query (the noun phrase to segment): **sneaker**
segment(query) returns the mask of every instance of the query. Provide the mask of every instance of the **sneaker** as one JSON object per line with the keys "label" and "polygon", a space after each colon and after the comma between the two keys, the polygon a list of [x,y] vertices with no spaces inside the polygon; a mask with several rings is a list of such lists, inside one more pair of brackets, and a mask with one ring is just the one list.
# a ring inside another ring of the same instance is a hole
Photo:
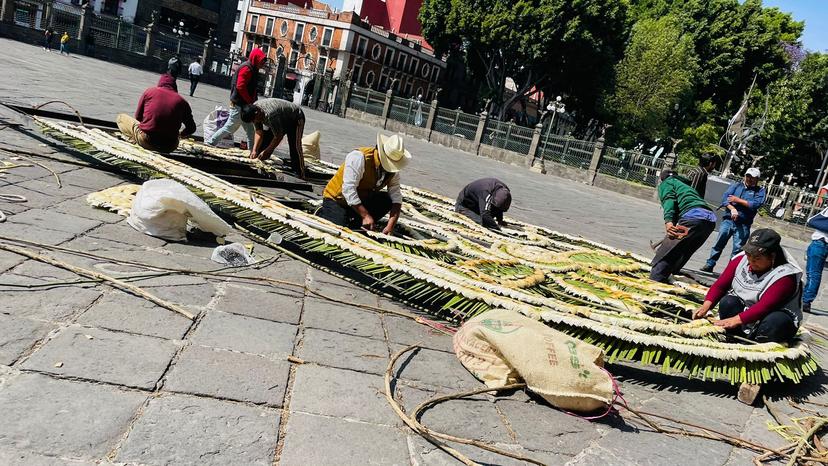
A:
{"label": "sneaker", "polygon": [[711,273],[713,272],[713,266],[707,265],[707,264],[700,268],[700,272]]}

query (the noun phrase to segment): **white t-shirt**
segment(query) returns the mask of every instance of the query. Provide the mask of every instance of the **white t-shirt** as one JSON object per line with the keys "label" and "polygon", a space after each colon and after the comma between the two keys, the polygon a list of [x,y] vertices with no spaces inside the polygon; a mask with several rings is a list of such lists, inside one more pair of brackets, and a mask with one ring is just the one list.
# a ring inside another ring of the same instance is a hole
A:
{"label": "white t-shirt", "polygon": [[[362,203],[357,192],[357,187],[365,171],[365,158],[361,151],[355,150],[346,155],[342,190],[343,196],[349,206],[354,206]],[[392,203],[398,204],[402,204],[402,196],[400,186],[400,177],[399,173],[395,173],[389,178],[387,186],[388,193]],[[381,183],[384,178],[385,172],[378,168],[377,183]]]}
{"label": "white t-shirt", "polygon": [[203,74],[203,70],[202,65],[201,66],[198,62],[194,62],[189,65],[188,71],[190,75],[196,76],[200,76]]}

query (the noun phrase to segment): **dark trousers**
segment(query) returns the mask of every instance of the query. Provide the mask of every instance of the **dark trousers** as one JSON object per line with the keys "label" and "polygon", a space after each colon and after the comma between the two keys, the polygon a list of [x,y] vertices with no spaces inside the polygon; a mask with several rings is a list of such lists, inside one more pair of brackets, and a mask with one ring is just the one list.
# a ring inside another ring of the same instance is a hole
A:
{"label": "dark trousers", "polygon": [[715,223],[705,220],[695,219],[691,220],[681,219],[677,224],[690,228],[687,236],[681,239],[672,239],[666,238],[658,249],[651,265],[650,279],[660,282],[667,282],[671,274],[679,272],[692,256],[705,242],[715,228]]}
{"label": "dark trousers", "polygon": [[[343,206],[331,199],[324,198],[318,216],[330,221],[338,225],[354,229],[361,227],[362,223],[362,219],[356,211],[350,206]],[[362,204],[368,211],[374,219],[377,222],[390,212],[392,204],[390,197],[386,191],[372,193],[368,198],[363,200]]]}
{"label": "dark trousers", "polygon": [[[797,328],[791,315],[782,309],[777,311],[773,311],[767,315],[753,327],[747,337],[757,342],[763,343],[768,342],[776,342],[783,343],[792,339],[796,335]],[[741,299],[734,295],[726,295],[720,302],[718,306],[720,320],[736,316],[747,308]],[[738,328],[733,332],[729,331],[729,333],[738,334],[743,334],[742,329]]]}
{"label": "dark trousers", "polygon": [[478,224],[482,223],[481,215],[471,210],[460,204],[455,204],[455,211],[469,218]]}
{"label": "dark trousers", "polygon": [[199,82],[199,77],[195,76],[191,76],[190,79],[190,90],[189,95],[193,97],[196,88]]}

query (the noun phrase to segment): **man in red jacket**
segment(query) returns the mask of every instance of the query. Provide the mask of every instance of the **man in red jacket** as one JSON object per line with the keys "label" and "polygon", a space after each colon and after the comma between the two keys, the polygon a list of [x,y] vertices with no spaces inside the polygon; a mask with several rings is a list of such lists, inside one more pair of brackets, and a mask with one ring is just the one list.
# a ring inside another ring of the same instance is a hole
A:
{"label": "man in red jacket", "polygon": [[[196,127],[189,104],[178,93],[174,77],[164,73],[160,78],[157,86],[145,90],[139,101],[134,118],[126,114],[118,114],[117,123],[120,130],[130,141],[146,149],[164,153],[172,152],[178,147],[179,137],[189,136],[195,132]],[[183,123],[184,129],[179,131]]]}
{"label": "man in red jacket", "polygon": [[248,148],[253,149],[255,130],[253,122],[244,122],[241,117],[242,109],[246,106],[254,103],[257,99],[257,88],[259,69],[265,64],[266,56],[260,48],[253,48],[246,62],[239,66],[231,82],[230,108],[229,117],[224,125],[204,141],[209,145],[214,145],[223,138],[236,132],[241,125],[247,136]]}

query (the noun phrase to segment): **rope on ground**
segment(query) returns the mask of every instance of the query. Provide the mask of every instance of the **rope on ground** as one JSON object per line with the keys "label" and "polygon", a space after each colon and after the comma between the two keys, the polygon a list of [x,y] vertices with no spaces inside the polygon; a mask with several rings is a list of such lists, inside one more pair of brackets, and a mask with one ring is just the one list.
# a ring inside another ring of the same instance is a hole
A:
{"label": "rope on ground", "polygon": [[50,104],[55,103],[60,103],[65,105],[73,111],[77,117],[79,121],[81,126],[85,126],[81,114],[71,105],[64,101],[60,100],[51,100],[35,106],[34,105],[34,110],[38,110],[43,107]]}
{"label": "rope on ground", "polygon": [[[28,202],[27,198],[21,195],[11,194],[4,194],[0,193],[0,200],[10,203],[17,203]],[[3,211],[0,211],[0,223],[7,221],[7,217]]]}
{"label": "rope on ground", "polygon": [[453,448],[439,440],[426,430],[422,429],[422,426],[404,412],[404,410],[394,396],[391,387],[392,375],[396,362],[404,353],[420,347],[416,344],[407,347],[395,353],[390,360],[385,373],[385,395],[388,402],[396,413],[408,427],[425,439],[467,466],[479,466],[477,463]]}
{"label": "rope on ground", "polygon": [[[24,159],[31,163],[40,167],[50,172],[57,182],[58,188],[62,188],[62,183],[60,178],[58,174],[54,170],[47,166],[28,157],[17,152],[6,151],[12,154],[16,157]],[[12,166],[11,168],[23,167],[27,165],[17,164],[16,166]],[[0,169],[4,169],[9,168],[7,164],[3,166],[0,166]],[[0,151],[4,151],[6,150],[1,148],[0,147]]]}
{"label": "rope on ground", "polygon": [[195,316],[179,306],[159,298],[149,293],[138,287],[101,273],[78,267],[25,248],[0,243],[0,249],[30,258],[34,260],[67,270],[82,276],[101,280],[112,286],[152,302],[160,306],[182,315],[193,321]]}

